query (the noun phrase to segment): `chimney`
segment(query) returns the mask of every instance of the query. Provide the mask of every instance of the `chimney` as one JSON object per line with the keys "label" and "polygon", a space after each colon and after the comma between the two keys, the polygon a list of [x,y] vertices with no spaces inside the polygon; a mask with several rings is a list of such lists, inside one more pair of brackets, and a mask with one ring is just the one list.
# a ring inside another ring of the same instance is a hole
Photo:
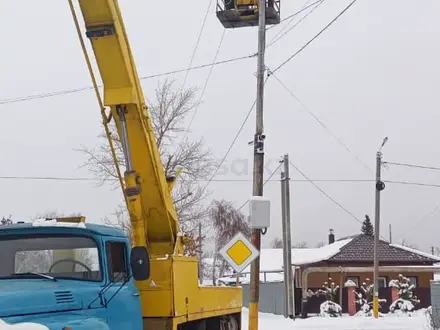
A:
{"label": "chimney", "polygon": [[331,244],[335,242],[335,237],[333,229],[330,229],[330,234],[329,232],[328,240],[329,244]]}

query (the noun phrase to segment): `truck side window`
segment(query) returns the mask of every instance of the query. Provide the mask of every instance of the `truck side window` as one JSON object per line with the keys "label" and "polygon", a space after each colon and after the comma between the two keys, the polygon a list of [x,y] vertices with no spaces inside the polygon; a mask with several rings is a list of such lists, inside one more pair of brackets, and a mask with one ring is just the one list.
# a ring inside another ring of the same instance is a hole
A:
{"label": "truck side window", "polygon": [[111,281],[114,282],[126,281],[128,278],[128,266],[126,254],[126,245],[122,242],[107,242],[106,245],[107,254],[108,262],[109,276]]}

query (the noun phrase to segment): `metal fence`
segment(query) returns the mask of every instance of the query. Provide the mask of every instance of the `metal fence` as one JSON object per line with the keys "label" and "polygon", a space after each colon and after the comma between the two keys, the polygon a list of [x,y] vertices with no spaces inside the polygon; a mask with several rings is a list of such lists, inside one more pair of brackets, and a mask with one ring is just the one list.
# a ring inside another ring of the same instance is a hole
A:
{"label": "metal fence", "polygon": [[434,324],[436,328],[440,328],[440,281],[431,281],[430,290],[431,288],[431,297],[432,315],[432,319]]}
{"label": "metal fence", "polygon": [[[285,297],[284,290],[284,283],[280,282],[273,283],[269,282],[267,283],[260,283],[260,292],[259,307],[259,311],[265,313],[270,313],[278,315],[284,315],[284,301]],[[249,301],[249,284],[242,284],[243,300],[243,306],[248,307]]]}
{"label": "metal fence", "polygon": [[[265,283],[260,282],[260,288],[259,311],[265,313],[270,313],[278,315],[284,315],[284,301],[285,297],[284,290],[284,282]],[[433,294],[432,303],[433,313],[440,325],[440,281],[431,285],[431,290],[428,288],[416,288],[416,294],[420,300],[420,304],[415,305],[416,309],[425,308],[431,306],[431,297]],[[313,296],[308,300],[305,311],[309,314],[319,314],[321,303],[325,301],[325,296]],[[392,301],[391,288],[380,288],[379,293],[379,297],[387,300],[387,302],[381,306],[380,313],[389,313],[389,306]],[[336,302],[341,305],[343,314],[348,312],[348,292],[347,288],[342,288],[342,300],[341,302],[339,293],[336,298]],[[295,304],[295,314],[300,316],[301,310],[301,304],[302,292],[301,288],[295,288],[295,294],[294,298]],[[243,306],[248,307],[249,301],[249,284],[241,284],[243,295]],[[309,288],[314,292],[320,288]],[[357,310],[360,308],[356,305]]]}

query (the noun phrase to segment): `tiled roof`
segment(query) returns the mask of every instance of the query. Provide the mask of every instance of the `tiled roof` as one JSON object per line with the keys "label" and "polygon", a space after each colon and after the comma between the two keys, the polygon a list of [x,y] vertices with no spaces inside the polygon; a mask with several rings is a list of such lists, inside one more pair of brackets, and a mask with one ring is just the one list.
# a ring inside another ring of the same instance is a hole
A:
{"label": "tiled roof", "polygon": [[[339,253],[328,259],[328,261],[346,261],[353,262],[357,261],[366,262],[372,262],[374,254],[374,237],[361,234],[353,237],[352,241],[341,248]],[[427,254],[422,252],[418,253],[416,250],[412,251],[394,246],[385,241],[380,240],[379,245],[379,260],[387,262],[397,262],[401,263],[410,262],[412,263],[417,262],[424,262],[431,263],[438,262],[437,258],[434,257],[430,258]]]}

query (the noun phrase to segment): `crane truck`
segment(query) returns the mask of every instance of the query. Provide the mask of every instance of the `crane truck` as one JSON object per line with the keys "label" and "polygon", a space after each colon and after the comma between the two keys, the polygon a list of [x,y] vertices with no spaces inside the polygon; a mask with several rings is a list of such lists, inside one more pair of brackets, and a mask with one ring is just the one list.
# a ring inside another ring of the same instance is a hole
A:
{"label": "crane truck", "polygon": [[[0,330],[14,329],[45,330],[207,330],[241,330],[242,290],[237,287],[202,287],[198,281],[198,259],[184,255],[185,237],[181,231],[171,193],[176,177],[166,177],[157,146],[150,118],[117,0],[78,0],[85,26],[85,33],[91,44],[103,85],[103,100],[100,95],[72,0],[68,0],[96,93],[107,134],[111,145],[108,123],[114,120],[125,157],[125,173],[119,177],[129,215],[132,232],[132,242],[120,229],[86,222],[85,217],[42,219],[29,223],[19,223],[0,226]],[[256,19],[255,8],[257,0],[227,0],[235,4],[225,9],[234,19],[249,22]],[[251,4],[254,8],[247,17],[241,8]],[[118,160],[114,157],[116,167],[120,173]],[[223,22],[229,18],[222,16]]]}

